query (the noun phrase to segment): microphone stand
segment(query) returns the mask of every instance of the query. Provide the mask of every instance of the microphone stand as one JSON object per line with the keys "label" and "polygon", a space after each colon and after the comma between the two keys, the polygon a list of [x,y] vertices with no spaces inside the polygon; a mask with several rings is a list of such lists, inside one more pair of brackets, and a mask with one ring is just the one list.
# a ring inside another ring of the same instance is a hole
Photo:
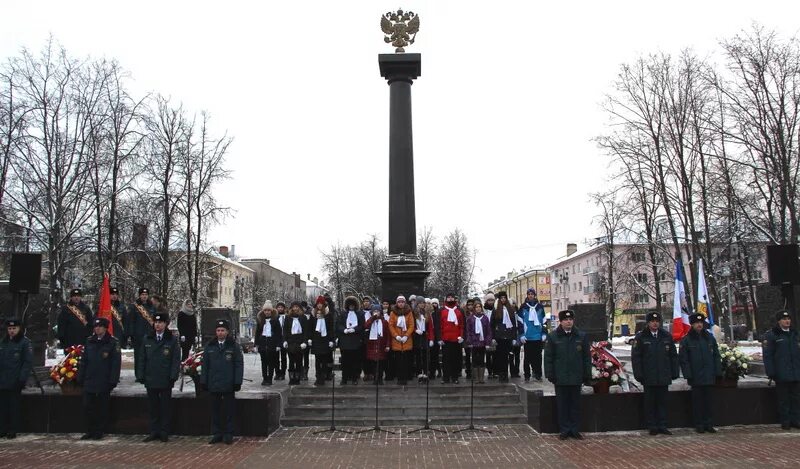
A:
{"label": "microphone stand", "polygon": [[426,347],[426,368],[428,372],[428,378],[426,382],[426,397],[425,418],[425,422],[423,427],[412,430],[407,433],[409,434],[424,431],[429,431],[436,432],[447,433],[447,431],[442,429],[433,428],[429,426],[429,390],[431,378],[430,367],[430,347]]}
{"label": "microphone stand", "polygon": [[[331,352],[331,361],[328,365],[331,369],[331,419],[330,428],[313,432],[314,435],[331,432],[330,433],[340,432],[350,434],[352,434],[352,431],[337,429],[335,426],[335,375],[334,371],[335,353],[336,347]],[[334,312],[333,330],[336,331],[336,324],[337,316]],[[335,344],[335,337],[334,342]]]}
{"label": "microphone stand", "polygon": [[[470,422],[468,427],[463,429],[457,430],[453,433],[457,433],[469,431],[478,431],[486,433],[493,433],[489,430],[480,428],[476,428],[474,425],[474,392],[475,374],[473,369],[471,374],[472,376],[471,380],[470,411]],[[473,347],[470,347],[470,361],[474,369],[473,351]]]}
{"label": "microphone stand", "polygon": [[379,426],[379,406],[378,404],[379,394],[378,375],[379,377],[381,372],[380,365],[380,360],[376,362],[376,372],[374,381],[375,385],[375,423],[374,427],[356,432],[356,434],[360,434],[372,431],[377,431],[384,432],[390,434],[395,434],[395,432],[383,429]]}

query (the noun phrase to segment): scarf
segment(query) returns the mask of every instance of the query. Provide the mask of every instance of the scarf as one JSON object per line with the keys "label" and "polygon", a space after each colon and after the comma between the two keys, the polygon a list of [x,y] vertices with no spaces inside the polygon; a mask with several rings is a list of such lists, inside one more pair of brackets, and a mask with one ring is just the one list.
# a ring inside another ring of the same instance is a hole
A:
{"label": "scarf", "polygon": [[483,342],[484,340],[484,335],[482,321],[481,319],[486,316],[475,316],[475,334],[479,336],[480,337],[480,341]]}
{"label": "scarf", "polygon": [[348,314],[346,320],[346,327],[347,329],[354,328],[358,325],[358,322],[357,317],[355,311],[348,311]]}
{"label": "scarf", "polygon": [[502,321],[506,329],[512,329],[514,326],[511,321],[508,310],[504,305],[503,310],[503,317]]}
{"label": "scarf", "polygon": [[416,319],[416,330],[421,332],[424,333],[425,331],[425,323],[426,323],[424,315],[420,315],[420,317]]}
{"label": "scarf", "polygon": [[327,335],[327,328],[326,321],[324,317],[320,318],[318,318],[317,317],[315,330],[319,333],[321,337],[326,337]]}
{"label": "scarf", "polygon": [[398,328],[405,332],[407,329],[406,319],[404,315],[398,315],[396,324]]}
{"label": "scarf", "polygon": [[373,322],[370,329],[369,340],[378,340],[379,337],[383,337],[383,322],[380,318],[376,318]]}
{"label": "scarf", "polygon": [[458,325],[457,317],[455,312],[456,308],[455,307],[451,308],[446,306],[444,307],[448,310],[447,321],[453,323],[454,325]]}
{"label": "scarf", "polygon": [[538,305],[538,301],[532,305],[529,302],[528,315],[528,321],[532,322],[535,326],[540,326],[540,322],[538,317],[538,313],[536,310],[536,306]]}
{"label": "scarf", "polygon": [[291,328],[291,334],[293,335],[302,334],[302,327],[299,320],[299,317],[295,317],[294,316],[293,321]]}
{"label": "scarf", "polygon": [[193,316],[195,312],[193,307],[191,308],[188,307],[187,304],[190,303],[190,300],[185,300],[183,303],[181,310],[184,314],[191,316]]}
{"label": "scarf", "polygon": [[262,335],[266,337],[272,337],[272,334],[271,319],[267,318],[262,332]]}

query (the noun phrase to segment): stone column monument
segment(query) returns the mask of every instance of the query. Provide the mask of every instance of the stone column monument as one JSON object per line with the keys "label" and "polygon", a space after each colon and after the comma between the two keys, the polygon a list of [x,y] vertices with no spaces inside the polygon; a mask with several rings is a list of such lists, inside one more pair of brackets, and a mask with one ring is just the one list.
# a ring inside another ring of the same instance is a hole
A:
{"label": "stone column monument", "polygon": [[424,282],[430,272],[426,271],[416,249],[416,233],[411,98],[411,84],[421,73],[421,54],[405,54],[405,47],[413,43],[419,28],[419,18],[415,13],[400,10],[387,13],[381,17],[381,28],[386,36],[384,40],[396,48],[394,54],[378,54],[380,75],[386,79],[390,88],[389,187],[389,225],[388,256],[377,273],[382,282],[382,295],[393,303],[397,295],[424,294]]}

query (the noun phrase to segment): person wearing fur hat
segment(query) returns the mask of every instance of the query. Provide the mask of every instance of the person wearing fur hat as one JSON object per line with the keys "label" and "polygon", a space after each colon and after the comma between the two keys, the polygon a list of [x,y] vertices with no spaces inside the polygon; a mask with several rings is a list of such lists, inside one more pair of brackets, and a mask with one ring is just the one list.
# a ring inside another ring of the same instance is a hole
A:
{"label": "person wearing fur hat", "polygon": [[271,301],[267,300],[257,317],[257,323],[255,331],[256,336],[255,343],[256,347],[261,359],[262,385],[268,386],[273,384],[273,377],[278,370],[280,353],[282,349],[283,337],[281,325],[273,308]]}
{"label": "person wearing fur hat", "polygon": [[197,331],[197,320],[193,303],[191,299],[185,299],[178,314],[177,323],[180,339],[182,361],[187,359],[192,347],[196,344],[198,336]]}
{"label": "person wearing fur hat", "polygon": [[[281,348],[279,360],[279,367],[276,371],[275,381],[279,381],[284,380],[288,363],[288,356],[286,348],[281,345]],[[276,310],[275,312],[282,332],[285,324],[287,316],[286,313],[286,306],[284,302],[278,301],[276,305]]]}
{"label": "person wearing fur hat", "polygon": [[465,318],[463,313],[459,307],[454,294],[446,294],[444,306],[439,312],[441,332],[440,343],[442,347],[442,384],[451,383],[458,384],[462,365],[462,345],[464,341],[465,323]]}
{"label": "person wearing fur hat", "polygon": [[474,313],[466,319],[466,338],[467,350],[472,356],[471,362],[473,369],[471,375],[475,382],[481,384],[485,383],[485,378],[486,364],[485,360],[486,350],[491,347],[493,337],[489,318],[482,306],[481,301],[477,298],[473,305]]}
{"label": "person wearing fur hat", "polygon": [[364,328],[364,316],[358,311],[359,303],[356,297],[352,296],[347,296],[344,302],[344,310],[338,314],[336,324],[338,341],[338,345],[341,351],[341,355],[342,375],[341,384],[345,385],[349,382],[357,385],[361,370],[361,360],[363,356],[362,346],[363,347],[362,335]]}
{"label": "person wearing fur hat", "polygon": [[441,336],[441,321],[440,310],[438,306],[438,300],[435,304],[433,298],[426,302],[426,312],[432,320],[432,338],[429,337],[429,368],[430,378],[434,379],[438,377],[442,377],[441,356],[442,345]]}
{"label": "person wearing fur hat", "polygon": [[296,301],[291,303],[288,315],[284,323],[282,332],[284,341],[283,346],[287,351],[289,359],[289,374],[290,378],[289,385],[295,385],[300,384],[303,370],[303,353],[308,348],[309,332],[308,324],[299,302]]}
{"label": "person wearing fur hat", "polygon": [[[311,347],[307,347],[303,353],[302,366],[301,381],[308,381],[308,374],[310,366],[310,361]],[[311,321],[313,314],[312,309],[306,301],[301,301],[300,306],[302,313],[306,317],[306,322],[311,328]],[[309,335],[311,332],[309,329]]]}
{"label": "person wearing fur hat", "polygon": [[699,312],[689,315],[691,330],[681,340],[679,350],[679,357],[682,374],[691,387],[692,414],[695,428],[698,433],[717,433],[712,423],[712,390],[715,386],[717,377],[722,377],[722,368],[718,345],[714,337],[706,328],[705,316]]}
{"label": "person wearing fur hat", "polygon": [[92,334],[93,315],[91,309],[82,300],[82,291],[76,288],[70,291],[68,303],[63,306],[60,311],[57,320],[57,331],[60,347],[65,350],[70,346],[83,345],[88,337]]}
{"label": "person wearing fur hat", "polygon": [[768,378],[775,381],[778,412],[781,428],[785,430],[792,428],[800,428],[800,336],[795,328],[791,327],[791,314],[786,310],[776,312],[776,326],[765,334],[762,348],[764,367]]}
{"label": "person wearing fur hat", "polygon": [[407,384],[411,371],[411,356],[413,352],[413,335],[415,327],[413,312],[407,303],[405,297],[401,295],[397,297],[395,304],[390,310],[389,329],[391,336],[391,348],[394,353],[396,362],[397,384],[402,386]]}
{"label": "person wearing fur hat", "polygon": [[136,374],[141,377],[140,381],[146,388],[148,397],[150,418],[150,435],[145,438],[144,442],[159,440],[167,443],[170,429],[170,403],[173,386],[179,375],[181,359],[180,343],[167,327],[169,320],[169,315],[165,313],[157,313],[154,317],[154,332],[143,339],[141,360],[135,365],[140,368]]}
{"label": "person wearing fur hat", "polygon": [[315,386],[323,386],[331,371],[333,364],[333,352],[335,345],[335,332],[333,322],[333,315],[328,313],[327,308],[327,304],[324,297],[320,296],[316,299],[314,310],[309,324],[310,336],[309,343],[310,349],[314,355],[315,359]]}
{"label": "person wearing fur hat", "polygon": [[30,340],[22,333],[20,320],[15,319],[9,319],[5,321],[6,336],[0,340],[0,438],[14,439],[20,428],[20,409],[21,391],[25,388],[26,382],[32,370],[32,348]]}
{"label": "person wearing fur hat", "polygon": [[493,343],[496,347],[494,359],[495,372],[498,376],[500,382],[509,382],[509,358],[520,334],[521,329],[517,321],[516,310],[514,306],[509,302],[505,292],[499,292],[497,295],[498,302],[492,314],[491,320],[491,324],[494,341]]}
{"label": "person wearing fur hat", "polygon": [[572,310],[559,311],[559,325],[556,330],[549,335],[546,342],[544,358],[545,377],[554,385],[560,431],[560,439],[564,440],[568,438],[584,439],[579,431],[580,421],[580,408],[581,388],[582,384],[588,384],[591,379],[591,367],[590,342],[584,332],[577,329],[574,325],[575,316]]}
{"label": "person wearing fur hat", "polygon": [[[373,380],[375,371],[372,367],[372,362],[366,358],[366,346],[368,339],[369,332],[365,326],[364,330],[362,332],[362,338],[363,344],[362,349],[364,352],[361,362],[361,368],[363,372],[365,382]],[[372,299],[368,296],[364,296],[361,303],[361,314],[363,317],[365,324],[371,318]]]}
{"label": "person wearing fur hat", "polygon": [[[494,368],[494,360],[495,350],[493,346],[486,349],[486,367],[489,379],[493,379],[497,377]],[[493,314],[495,302],[495,295],[490,292],[484,295],[483,302],[484,314],[489,318],[490,322]]]}
{"label": "person wearing fur hat", "polygon": [[365,324],[368,339],[366,345],[366,359],[371,362],[370,370],[374,370],[374,379],[379,386],[384,383],[383,378],[384,377],[388,354],[390,350],[390,336],[389,323],[384,319],[381,306],[377,305],[373,305],[371,309],[371,313],[370,317]]}
{"label": "person wearing fur hat", "polygon": [[525,382],[528,382],[532,375],[537,382],[542,380],[542,362],[543,340],[546,338],[547,332],[545,324],[545,311],[543,306],[538,301],[535,289],[529,288],[526,293],[526,300],[522,305],[518,312],[519,317],[523,323],[523,333],[520,338],[524,351],[523,369]]}
{"label": "person wearing fur hat", "polygon": [[412,308],[414,314],[415,326],[413,342],[413,368],[419,382],[425,382],[429,377],[428,366],[429,368],[429,346],[433,336],[433,324],[431,316],[426,313],[425,303],[421,302],[417,302],[416,308]]}

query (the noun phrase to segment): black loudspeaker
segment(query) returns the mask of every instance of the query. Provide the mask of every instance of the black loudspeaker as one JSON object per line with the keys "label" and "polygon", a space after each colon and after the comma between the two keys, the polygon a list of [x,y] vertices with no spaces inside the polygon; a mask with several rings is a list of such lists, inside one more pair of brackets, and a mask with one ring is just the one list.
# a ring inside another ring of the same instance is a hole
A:
{"label": "black loudspeaker", "polygon": [[579,329],[587,333],[591,341],[599,341],[608,339],[607,332],[608,323],[605,304],[595,303],[581,303],[570,305],[569,308],[575,312],[575,326]]}
{"label": "black loudspeaker", "polygon": [[20,253],[12,253],[9,284],[9,290],[13,293],[19,293],[38,294],[39,290],[41,273],[42,259],[42,254]]}
{"label": "black loudspeaker", "polygon": [[785,245],[767,245],[767,265],[770,284],[774,286],[779,286],[785,284],[800,285],[800,261],[798,257],[798,244],[787,244]]}

